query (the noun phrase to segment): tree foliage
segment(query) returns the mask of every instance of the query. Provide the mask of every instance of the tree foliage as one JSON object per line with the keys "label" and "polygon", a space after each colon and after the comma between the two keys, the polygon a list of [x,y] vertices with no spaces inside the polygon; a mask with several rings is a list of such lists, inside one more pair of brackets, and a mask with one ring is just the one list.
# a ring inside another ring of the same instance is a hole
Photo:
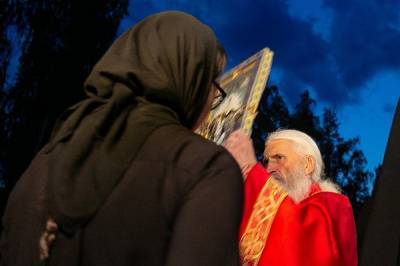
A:
{"label": "tree foliage", "polygon": [[[101,0],[96,2],[67,0],[63,1],[35,0],[0,1],[0,74],[0,113],[0,173],[6,189],[2,193],[6,194],[29,163],[33,156],[48,138],[55,120],[63,110],[83,97],[82,83],[94,64],[106,50],[115,37],[120,21],[127,11],[128,0]],[[11,69],[12,51],[13,47],[20,52],[17,74],[13,82],[5,76]],[[18,42],[21,47],[16,47]]]}
{"label": "tree foliage", "polygon": [[257,156],[259,160],[263,157],[264,144],[268,133],[277,129],[286,128],[301,130],[311,136],[317,143],[321,151],[325,165],[325,177],[331,179],[340,185],[344,192],[351,200],[355,213],[357,214],[362,204],[370,195],[370,188],[375,176],[365,168],[367,161],[363,153],[357,146],[359,143],[359,138],[344,139],[339,132],[339,123],[335,112],[331,109],[325,108],[321,117],[315,114],[314,108],[316,104],[315,100],[311,98],[308,91],[303,92],[300,96],[299,101],[291,113],[288,107],[276,86],[266,88],[260,102],[257,116],[254,123],[252,137]]}

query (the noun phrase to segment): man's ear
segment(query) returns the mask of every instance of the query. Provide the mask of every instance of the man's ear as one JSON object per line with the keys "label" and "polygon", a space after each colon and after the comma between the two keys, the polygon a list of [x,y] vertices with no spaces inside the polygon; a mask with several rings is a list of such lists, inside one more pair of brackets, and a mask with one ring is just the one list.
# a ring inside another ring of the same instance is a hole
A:
{"label": "man's ear", "polygon": [[315,158],[310,155],[306,155],[305,160],[304,171],[306,175],[310,175],[314,172],[316,164]]}

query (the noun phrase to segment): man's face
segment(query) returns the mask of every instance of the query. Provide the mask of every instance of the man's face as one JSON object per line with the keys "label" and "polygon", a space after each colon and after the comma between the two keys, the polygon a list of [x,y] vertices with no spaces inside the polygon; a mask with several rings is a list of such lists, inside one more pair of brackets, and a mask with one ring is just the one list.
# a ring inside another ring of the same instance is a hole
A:
{"label": "man's face", "polygon": [[305,178],[305,174],[304,169],[305,162],[304,157],[298,154],[295,149],[295,145],[293,141],[289,140],[285,140],[274,140],[268,143],[264,152],[264,157],[266,161],[266,165],[265,166],[270,174],[277,180],[290,190],[296,188],[297,181],[301,181],[299,179]]}

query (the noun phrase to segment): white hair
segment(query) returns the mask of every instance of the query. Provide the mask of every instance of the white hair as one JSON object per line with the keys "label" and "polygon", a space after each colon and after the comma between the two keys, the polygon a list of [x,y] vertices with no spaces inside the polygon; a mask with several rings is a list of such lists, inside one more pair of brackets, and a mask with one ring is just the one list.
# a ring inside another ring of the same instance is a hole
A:
{"label": "white hair", "polygon": [[312,156],[315,160],[315,168],[311,175],[312,180],[315,182],[320,182],[323,171],[324,165],[320,151],[315,141],[309,136],[301,131],[289,129],[283,130],[278,130],[269,134],[269,135],[265,143],[265,145],[274,140],[281,140],[279,139],[289,140],[293,141],[296,145],[297,151],[304,155],[308,155]]}

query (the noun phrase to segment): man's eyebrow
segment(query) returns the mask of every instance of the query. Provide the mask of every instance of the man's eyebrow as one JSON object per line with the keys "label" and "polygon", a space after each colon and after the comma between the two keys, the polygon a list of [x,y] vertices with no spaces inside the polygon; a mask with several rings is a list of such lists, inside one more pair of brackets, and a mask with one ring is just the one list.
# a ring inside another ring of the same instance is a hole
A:
{"label": "man's eyebrow", "polygon": [[264,158],[266,159],[271,158],[284,157],[284,154],[280,153],[275,153],[269,156],[265,155]]}

